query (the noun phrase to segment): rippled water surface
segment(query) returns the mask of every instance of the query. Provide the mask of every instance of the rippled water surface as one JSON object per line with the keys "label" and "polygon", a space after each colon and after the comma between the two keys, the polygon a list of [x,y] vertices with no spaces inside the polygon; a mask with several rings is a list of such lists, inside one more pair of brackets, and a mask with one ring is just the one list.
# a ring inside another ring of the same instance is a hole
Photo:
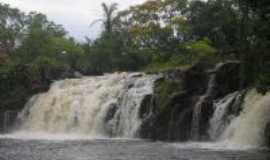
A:
{"label": "rippled water surface", "polygon": [[210,145],[203,149],[204,144],[172,144],[157,142],[151,142],[136,140],[126,140],[122,139],[112,140],[67,140],[63,141],[53,140],[23,140],[0,138],[0,160],[270,160],[270,152],[266,150],[227,150],[220,148],[215,149],[215,147],[211,149]]}

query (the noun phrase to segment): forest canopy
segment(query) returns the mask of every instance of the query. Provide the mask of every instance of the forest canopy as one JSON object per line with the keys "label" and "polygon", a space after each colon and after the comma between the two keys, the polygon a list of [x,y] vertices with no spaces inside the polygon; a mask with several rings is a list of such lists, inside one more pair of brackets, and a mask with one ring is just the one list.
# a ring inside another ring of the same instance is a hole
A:
{"label": "forest canopy", "polygon": [[248,81],[250,85],[268,87],[270,83],[270,57],[269,53],[270,41],[270,0],[210,0],[206,1],[190,0],[149,0],[142,4],[131,7],[125,10],[118,10],[118,4],[102,4],[104,15],[102,19],[97,19],[93,24],[101,22],[104,28],[99,38],[93,40],[86,38],[85,42],[78,42],[73,38],[69,36],[63,26],[50,21],[44,14],[35,12],[25,13],[0,2],[0,92],[7,91],[7,94],[1,94],[1,99],[16,94],[28,95],[37,86],[48,84],[55,79],[60,79],[65,74],[76,71],[88,75],[94,75],[111,72],[122,71],[133,71],[144,70],[157,71],[172,68],[178,68],[191,66],[201,60],[216,62],[231,60],[241,61],[242,67],[242,78]]}

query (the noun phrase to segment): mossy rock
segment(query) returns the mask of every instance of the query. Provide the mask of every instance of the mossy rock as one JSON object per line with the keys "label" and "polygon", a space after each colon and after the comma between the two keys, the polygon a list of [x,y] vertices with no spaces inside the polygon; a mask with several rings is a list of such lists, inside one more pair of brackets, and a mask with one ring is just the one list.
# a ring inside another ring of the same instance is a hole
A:
{"label": "mossy rock", "polygon": [[159,81],[155,84],[156,86],[154,93],[155,91],[155,97],[158,108],[157,109],[161,112],[162,112],[167,109],[168,105],[170,105],[171,101],[175,95],[181,94],[181,93],[185,91],[183,91],[182,80],[174,81],[170,81],[163,79]]}

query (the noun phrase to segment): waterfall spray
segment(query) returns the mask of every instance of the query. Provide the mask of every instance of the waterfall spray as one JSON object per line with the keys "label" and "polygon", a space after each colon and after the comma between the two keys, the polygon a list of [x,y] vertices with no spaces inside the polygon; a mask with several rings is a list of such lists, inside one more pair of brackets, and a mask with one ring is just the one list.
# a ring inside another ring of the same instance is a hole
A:
{"label": "waterfall spray", "polygon": [[258,93],[254,90],[251,90],[244,99],[243,110],[239,116],[232,120],[232,121],[223,134],[222,137],[223,140],[227,140],[233,143],[254,146],[261,146],[265,145],[265,136],[264,134],[266,126],[270,121],[270,93],[265,94],[267,95],[262,95]]}

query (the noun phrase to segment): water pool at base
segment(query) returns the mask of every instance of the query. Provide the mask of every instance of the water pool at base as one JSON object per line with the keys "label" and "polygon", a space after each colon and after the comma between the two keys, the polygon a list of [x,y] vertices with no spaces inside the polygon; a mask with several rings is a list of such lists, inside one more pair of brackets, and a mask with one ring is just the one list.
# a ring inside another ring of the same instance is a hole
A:
{"label": "water pool at base", "polygon": [[69,140],[40,140],[5,138],[1,137],[0,140],[0,160],[270,160],[270,153],[268,150],[260,149],[243,149],[239,150],[235,148],[233,149],[224,148],[213,144],[207,143],[174,143],[152,142],[140,140],[120,139],[111,139],[81,140],[77,139]]}

